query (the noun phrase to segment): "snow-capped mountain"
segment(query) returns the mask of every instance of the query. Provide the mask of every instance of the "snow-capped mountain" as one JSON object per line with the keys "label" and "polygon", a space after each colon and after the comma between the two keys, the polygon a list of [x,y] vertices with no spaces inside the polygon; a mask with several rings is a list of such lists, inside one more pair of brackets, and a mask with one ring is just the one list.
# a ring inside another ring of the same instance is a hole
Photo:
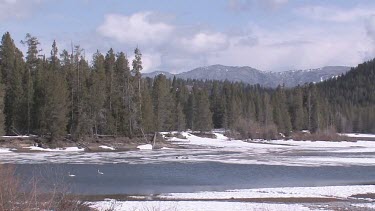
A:
{"label": "snow-capped mountain", "polygon": [[170,78],[174,76],[178,78],[187,79],[218,80],[223,81],[225,80],[237,82],[242,82],[250,84],[259,84],[266,87],[276,87],[285,84],[285,86],[290,87],[312,82],[320,82],[340,75],[349,71],[351,67],[343,66],[328,66],[316,69],[300,70],[293,70],[281,72],[268,72],[245,66],[241,67],[218,65],[210,65],[212,66],[200,67],[190,71],[177,74],[173,74],[166,72],[158,71],[144,74],[143,76],[152,78],[159,74],[163,74]]}

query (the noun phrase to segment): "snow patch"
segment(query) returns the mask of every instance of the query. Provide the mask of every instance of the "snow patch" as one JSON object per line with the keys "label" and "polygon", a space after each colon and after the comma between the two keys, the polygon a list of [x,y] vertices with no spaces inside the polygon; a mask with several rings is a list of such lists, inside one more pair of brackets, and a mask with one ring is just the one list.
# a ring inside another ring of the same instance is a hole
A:
{"label": "snow patch", "polygon": [[13,152],[8,148],[0,148],[0,153],[8,153]]}
{"label": "snow patch", "polygon": [[341,133],[340,135],[351,137],[360,138],[375,138],[375,134],[368,134],[352,133]]}
{"label": "snow patch", "polygon": [[108,210],[113,206],[115,211],[126,210],[168,210],[191,211],[201,210],[208,211],[227,211],[260,210],[271,210],[286,211],[297,210],[301,211],[310,210],[310,209],[302,205],[296,204],[280,204],[256,203],[234,202],[220,202],[214,201],[210,202],[198,201],[124,201],[106,200],[108,201],[93,202],[90,207],[100,210]]}
{"label": "snow patch", "polygon": [[48,148],[44,148],[33,146],[29,146],[31,147],[25,147],[23,148],[27,148],[34,151],[39,151],[56,152],[75,152],[84,151],[84,149],[82,148],[74,147],[58,148],[54,149]]}
{"label": "snow patch", "polygon": [[151,144],[146,144],[144,145],[139,145],[137,148],[141,150],[152,150],[153,148]]}
{"label": "snow patch", "polygon": [[99,148],[111,150],[115,150],[115,148],[113,147],[102,145],[98,147],[101,147]]}
{"label": "snow patch", "polygon": [[310,187],[293,187],[271,188],[249,189],[230,190],[221,192],[208,192],[186,193],[173,193],[161,195],[162,199],[193,199],[197,200],[206,199],[228,199],[233,198],[237,199],[250,198],[279,198],[302,197],[321,197],[325,198],[329,197],[338,198],[347,198],[353,195],[358,194],[375,193],[375,185],[354,185],[352,186],[332,186]]}

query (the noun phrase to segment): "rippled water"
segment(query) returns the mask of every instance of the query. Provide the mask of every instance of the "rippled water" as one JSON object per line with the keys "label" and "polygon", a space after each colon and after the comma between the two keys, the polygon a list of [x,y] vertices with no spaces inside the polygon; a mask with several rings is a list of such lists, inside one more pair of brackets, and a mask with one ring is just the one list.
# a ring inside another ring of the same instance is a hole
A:
{"label": "rippled water", "polygon": [[[230,164],[212,162],[198,163],[176,163],[170,162],[161,164],[105,164],[101,165],[85,164],[27,164],[17,165],[17,172],[21,175],[27,178],[34,174],[41,175],[52,183],[58,178],[63,181],[70,190],[75,193],[95,195],[108,194],[152,194],[176,192],[215,191],[240,188],[281,187],[290,186],[311,186],[334,185],[361,184],[375,184],[375,167],[355,166],[346,167],[340,166],[330,166],[312,167],[290,166],[256,165]],[[69,177],[68,174],[73,174],[77,176]],[[104,173],[98,175],[98,170]]]}

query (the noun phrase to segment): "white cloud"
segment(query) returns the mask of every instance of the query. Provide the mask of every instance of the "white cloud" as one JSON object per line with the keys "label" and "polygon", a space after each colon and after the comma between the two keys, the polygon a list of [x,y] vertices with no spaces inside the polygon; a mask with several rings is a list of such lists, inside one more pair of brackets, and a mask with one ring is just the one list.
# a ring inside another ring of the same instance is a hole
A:
{"label": "white cloud", "polygon": [[182,38],[181,41],[182,47],[192,52],[212,52],[224,49],[229,45],[228,40],[226,35],[221,33],[211,33],[199,32],[192,37],[190,38]]}
{"label": "white cloud", "polygon": [[375,8],[373,7],[357,7],[346,9],[334,7],[312,6],[307,6],[295,9],[295,12],[300,15],[311,19],[322,21],[345,22],[357,21],[363,19],[367,18],[370,16],[375,15]]}
{"label": "white cloud", "polygon": [[151,45],[159,44],[166,41],[170,35],[173,31],[173,26],[163,22],[157,21],[152,21],[153,13],[149,12],[139,12],[141,13],[136,13],[130,16],[126,16],[117,14],[110,14],[105,17],[105,21],[102,25],[98,27],[97,31],[102,35],[109,38],[112,38],[122,43],[140,44]]}
{"label": "white cloud", "polygon": [[[161,57],[160,53],[156,52],[148,52],[146,53],[142,53],[142,65],[143,69],[142,72],[151,72],[155,70],[155,68],[159,67],[161,64]],[[129,64],[131,65],[132,60],[134,59],[134,55],[132,55],[129,59]]]}
{"label": "white cloud", "polygon": [[[104,22],[97,30],[101,36],[108,37],[115,50],[132,49],[138,44],[144,44],[140,46],[143,53],[144,72],[159,70],[174,72],[187,71],[199,66],[218,64],[240,66],[249,66],[263,70],[279,71],[293,69],[300,69],[315,68],[330,65],[346,65],[353,66],[375,56],[375,33],[375,16],[368,17],[355,9],[350,14],[350,18],[341,16],[341,12],[332,13],[324,12],[322,20],[334,21],[326,26],[319,23],[307,26],[304,22],[296,22],[287,26],[281,26],[274,29],[251,23],[242,28],[242,32],[236,32],[232,31],[227,33],[205,29],[200,26],[189,26],[188,29],[184,26],[170,24],[153,18],[156,15],[150,12],[137,13],[129,16],[117,15],[108,15]],[[282,0],[276,3],[282,4],[288,2]],[[313,18],[314,16],[304,14],[305,17]],[[340,24],[345,20],[348,24]]]}
{"label": "white cloud", "polygon": [[254,45],[249,46],[243,45],[235,45],[237,38],[232,36],[230,49],[220,52],[208,58],[208,63],[212,64],[219,63],[228,65],[243,66],[251,66],[263,70],[279,71],[291,69],[302,69],[315,68],[330,65],[347,65],[352,66],[364,61],[364,53],[372,51],[372,47],[368,45],[368,37],[360,25],[356,28],[332,28],[312,27],[306,28],[302,26],[291,28],[286,28],[281,31],[270,30],[259,28],[253,34],[258,38],[258,42]]}
{"label": "white cloud", "polygon": [[277,9],[286,4],[290,1],[288,0],[228,0],[228,5],[229,9],[236,11],[245,11],[249,10],[253,8],[258,8],[269,9],[273,10]]}
{"label": "white cloud", "polygon": [[22,18],[27,17],[33,8],[34,7],[42,1],[43,0],[0,0],[0,21],[12,18]]}

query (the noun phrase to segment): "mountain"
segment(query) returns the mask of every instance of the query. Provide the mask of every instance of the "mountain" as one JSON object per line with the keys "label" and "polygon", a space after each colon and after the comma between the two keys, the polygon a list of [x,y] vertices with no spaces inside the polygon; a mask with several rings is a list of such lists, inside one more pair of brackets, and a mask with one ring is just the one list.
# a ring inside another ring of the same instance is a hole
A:
{"label": "mountain", "polygon": [[285,84],[285,86],[290,87],[291,87],[295,86],[299,84],[301,85],[306,83],[315,82],[320,82],[325,81],[331,78],[339,76],[347,72],[351,69],[351,67],[343,66],[328,66],[324,67],[315,69],[299,70],[294,70],[282,72],[272,73],[275,77],[276,75],[276,81],[279,83],[274,85]]}
{"label": "mountain", "polygon": [[143,73],[142,76],[145,77],[153,78],[156,77],[156,76],[161,74],[166,76],[168,78],[173,78],[174,74],[164,71],[156,71],[148,73]]}
{"label": "mountain", "polygon": [[160,74],[164,74],[169,78],[176,76],[177,78],[188,79],[217,80],[223,81],[227,80],[235,82],[242,82],[250,84],[259,84],[266,87],[276,87],[279,85],[285,84],[285,86],[291,87],[304,84],[306,83],[323,81],[340,75],[349,71],[351,67],[341,66],[328,66],[316,69],[300,70],[293,70],[281,72],[268,72],[245,66],[241,67],[218,65],[210,65],[212,66],[200,67],[190,71],[177,74],[173,74],[166,72],[158,71],[144,74],[144,77],[150,77],[152,78]]}

